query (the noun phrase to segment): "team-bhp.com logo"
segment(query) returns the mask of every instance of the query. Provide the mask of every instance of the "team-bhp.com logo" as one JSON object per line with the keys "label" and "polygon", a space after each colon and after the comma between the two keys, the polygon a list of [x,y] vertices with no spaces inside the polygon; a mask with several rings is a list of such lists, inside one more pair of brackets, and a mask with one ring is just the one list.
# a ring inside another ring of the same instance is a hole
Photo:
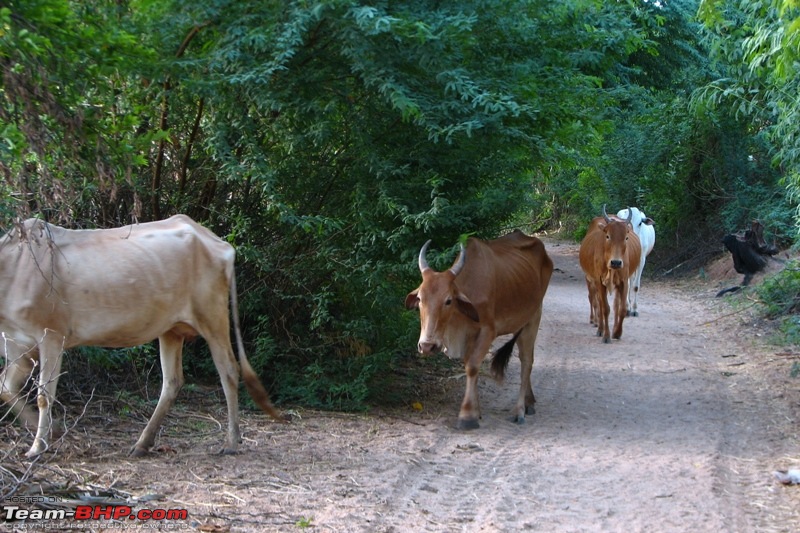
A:
{"label": "team-bhp.com logo", "polygon": [[[53,509],[27,508],[21,506],[19,501],[6,500],[0,508],[6,527],[10,526],[13,529],[51,529],[56,526],[60,528],[89,527],[92,521],[97,522],[102,521],[103,529],[124,529],[130,525],[142,529],[149,528],[163,530],[190,528],[184,521],[188,519],[188,511],[184,509],[136,509],[127,505],[79,505],[71,509],[57,508]],[[32,503],[29,498],[25,498],[25,503]],[[59,502],[47,501],[51,504]]]}

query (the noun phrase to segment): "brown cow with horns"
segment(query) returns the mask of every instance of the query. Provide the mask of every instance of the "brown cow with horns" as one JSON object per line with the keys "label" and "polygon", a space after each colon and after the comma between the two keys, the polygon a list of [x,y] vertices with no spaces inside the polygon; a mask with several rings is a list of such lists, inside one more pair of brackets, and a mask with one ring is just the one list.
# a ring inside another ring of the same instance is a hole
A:
{"label": "brown cow with horns", "polygon": [[[603,216],[594,218],[580,246],[579,255],[580,264],[585,274],[590,305],[590,322],[598,327],[597,335],[602,336],[605,343],[609,343],[611,338],[621,339],[623,321],[627,313],[626,305],[630,276],[637,270],[641,255],[641,247],[639,239],[631,225],[632,210],[628,210],[629,214],[626,220],[608,216],[604,204]],[[615,292],[614,305],[614,330],[611,334],[609,327],[610,308],[608,302],[608,291]]]}
{"label": "brown cow with horns", "polygon": [[[246,358],[238,322],[233,247],[186,216],[178,215],[166,220],[106,230],[69,230],[30,218],[0,239],[0,352],[6,359],[6,367],[0,375],[0,398],[19,414],[27,427],[36,428],[35,440],[26,455],[33,458],[51,446],[52,412],[64,349],[79,346],[128,347],[159,339],[163,387],[156,409],[130,453],[141,456],[152,446],[161,423],[176,398],[183,383],[182,342],[199,335],[206,339],[223,386],[228,410],[228,432],[222,453],[235,453],[239,443],[238,385],[240,373],[254,401],[268,414],[283,421]],[[38,365],[38,415],[20,398],[20,390]],[[229,330],[229,297],[239,354],[239,365],[234,357]]]}
{"label": "brown cow with horns", "polygon": [[421,331],[418,348],[423,355],[443,350],[452,358],[461,357],[465,365],[467,380],[465,393],[458,420],[459,429],[473,429],[479,427],[480,410],[477,384],[479,369],[494,340],[500,335],[513,334],[513,338],[497,351],[492,362],[492,371],[501,380],[516,342],[521,363],[521,384],[513,420],[523,424],[526,414],[532,413],[535,400],[531,385],[531,375],[534,359],[534,347],[542,314],[542,302],[553,271],[553,264],[540,240],[517,231],[488,242],[470,237],[452,268],[444,272],[438,272],[429,267],[425,256],[431,240],[421,248],[418,261],[423,283],[406,297],[406,308],[420,310]]}

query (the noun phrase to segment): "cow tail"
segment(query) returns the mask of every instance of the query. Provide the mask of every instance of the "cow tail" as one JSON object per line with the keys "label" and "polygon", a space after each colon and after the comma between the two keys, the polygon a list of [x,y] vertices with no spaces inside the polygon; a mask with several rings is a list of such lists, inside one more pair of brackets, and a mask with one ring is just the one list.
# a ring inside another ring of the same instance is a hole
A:
{"label": "cow tail", "polygon": [[491,363],[491,372],[498,381],[502,382],[504,378],[505,372],[510,360],[513,350],[514,345],[522,330],[520,330],[507,342],[494,353]]}
{"label": "cow tail", "polygon": [[233,323],[241,371],[242,379],[250,395],[256,404],[266,413],[274,419],[285,423],[287,420],[273,405],[270,400],[269,395],[250,364],[247,358],[245,350],[239,321],[238,302],[235,273],[231,274],[230,295]]}

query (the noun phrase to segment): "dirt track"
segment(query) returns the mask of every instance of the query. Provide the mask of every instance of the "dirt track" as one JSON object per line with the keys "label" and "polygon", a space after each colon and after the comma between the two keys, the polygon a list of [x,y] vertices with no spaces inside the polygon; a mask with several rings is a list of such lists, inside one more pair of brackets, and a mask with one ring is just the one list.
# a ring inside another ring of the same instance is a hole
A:
{"label": "dirt track", "polygon": [[[137,496],[160,494],[164,499],[143,506],[189,509],[189,524],[206,531],[334,531],[338,532],[463,531],[606,531],[643,532],[796,531],[800,520],[800,487],[784,487],[773,480],[772,470],[800,466],[797,380],[788,379],[788,360],[777,349],[753,343],[753,329],[740,329],[743,314],[723,315],[733,310],[712,297],[716,287],[645,282],[640,299],[641,317],[626,320],[623,339],[604,346],[588,322],[588,303],[574,245],[548,244],[556,269],[545,302],[544,317],[537,345],[533,379],[538,411],[521,427],[508,422],[519,381],[519,361],[513,360],[504,386],[481,377],[482,428],[468,433],[454,430],[464,379],[457,376],[444,378],[440,386],[449,391],[445,402],[412,409],[381,415],[344,415],[304,411],[294,424],[281,426],[256,413],[243,414],[243,454],[225,457],[209,455],[222,441],[222,432],[184,434],[198,445],[140,460],[127,460],[124,449],[96,445],[57,467],[83,473],[97,485],[115,487]],[[160,441],[167,446],[177,443],[167,433]],[[130,444],[141,428],[130,428]]]}

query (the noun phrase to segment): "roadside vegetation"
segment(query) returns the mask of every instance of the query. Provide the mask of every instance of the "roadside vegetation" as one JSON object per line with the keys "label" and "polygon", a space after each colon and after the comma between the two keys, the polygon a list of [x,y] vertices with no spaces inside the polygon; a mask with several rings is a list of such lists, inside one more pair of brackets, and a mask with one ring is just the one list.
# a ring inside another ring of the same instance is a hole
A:
{"label": "roadside vegetation", "polygon": [[[790,1],[521,0],[365,2],[349,0],[253,1],[249,0],[5,0],[0,5],[0,224],[5,231],[18,219],[34,215],[68,227],[107,227],[187,213],[236,246],[242,323],[251,361],[278,402],[352,411],[392,398],[393,387],[412,385],[418,319],[401,305],[405,294],[419,283],[415,255],[428,238],[435,239],[430,262],[440,268],[452,261],[462,234],[492,237],[512,227],[579,238],[589,219],[601,211],[637,205],[656,221],[658,241],[646,274],[690,273],[722,251],[720,238],[761,219],[768,240],[786,248],[796,243],[800,166],[798,46],[798,8]],[[793,266],[761,294],[770,316],[785,316],[797,331],[798,273]],[[92,364],[145,376],[155,365],[157,350],[148,347],[127,351],[84,350]],[[201,342],[187,349],[187,375],[217,379]]]}

